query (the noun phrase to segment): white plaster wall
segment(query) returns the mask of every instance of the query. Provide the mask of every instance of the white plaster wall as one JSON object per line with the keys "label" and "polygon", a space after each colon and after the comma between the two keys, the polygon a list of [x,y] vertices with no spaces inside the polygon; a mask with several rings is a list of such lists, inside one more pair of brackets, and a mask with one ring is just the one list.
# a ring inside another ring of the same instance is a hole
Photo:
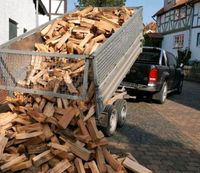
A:
{"label": "white plaster wall", "polygon": [[188,44],[189,40],[189,31],[181,31],[183,32],[171,33],[173,34],[164,35],[164,36],[162,44],[162,48],[172,53],[176,56],[177,56],[177,49],[174,48],[174,36],[177,35],[184,34],[184,45],[183,49],[187,48],[189,43]]}
{"label": "white plaster wall", "polygon": [[195,28],[198,24],[200,27],[200,17],[199,19],[200,15],[200,1],[198,4],[197,2],[194,6],[194,16],[195,14],[193,21],[193,25]]}
{"label": "white plaster wall", "polygon": [[191,60],[195,60],[200,61],[200,46],[197,47],[197,34],[200,33],[200,27],[198,28],[194,28],[192,29],[191,44],[192,58]]}
{"label": "white plaster wall", "polygon": [[34,4],[32,0],[0,0],[0,44],[1,44],[9,40],[9,18],[10,18],[18,23],[17,28],[18,26],[17,33],[18,36],[22,34],[25,27],[28,31],[29,30],[35,27],[36,20],[35,17],[35,9]]}
{"label": "white plaster wall", "polygon": [[200,46],[197,47],[197,34],[200,33],[200,17],[199,19],[200,15],[200,2],[198,3],[196,3],[194,7],[194,13],[195,15],[198,14],[198,16],[195,16],[193,22],[193,26],[196,27],[192,29],[191,40],[191,46],[192,56],[192,60],[195,60],[200,61]]}
{"label": "white plaster wall", "polygon": [[[49,17],[47,15],[43,16],[44,15],[39,15],[39,25],[41,25],[49,21]],[[52,1],[52,5],[51,10],[53,12],[55,12],[60,2],[61,1]],[[42,1],[46,8],[49,13],[49,0],[42,0]],[[64,3],[62,3],[58,11],[58,13],[63,13],[64,11]],[[54,15],[53,17],[52,15],[52,19],[59,17],[59,16]]]}
{"label": "white plaster wall", "polygon": [[[46,15],[39,15],[39,25],[41,25],[49,21],[49,17]],[[49,12],[49,0],[42,0],[43,3],[46,8],[47,12]]]}

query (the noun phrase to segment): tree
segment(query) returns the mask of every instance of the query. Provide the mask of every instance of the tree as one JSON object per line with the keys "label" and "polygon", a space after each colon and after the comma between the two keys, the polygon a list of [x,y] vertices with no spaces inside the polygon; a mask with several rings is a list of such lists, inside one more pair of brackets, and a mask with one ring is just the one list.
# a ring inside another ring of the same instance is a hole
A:
{"label": "tree", "polygon": [[185,65],[188,65],[189,63],[190,58],[191,60],[191,51],[187,48],[184,50],[178,50],[178,64],[182,64],[181,63]]}
{"label": "tree", "polygon": [[99,7],[110,6],[124,6],[126,1],[127,0],[78,0],[79,6],[83,7],[86,6],[90,5]]}

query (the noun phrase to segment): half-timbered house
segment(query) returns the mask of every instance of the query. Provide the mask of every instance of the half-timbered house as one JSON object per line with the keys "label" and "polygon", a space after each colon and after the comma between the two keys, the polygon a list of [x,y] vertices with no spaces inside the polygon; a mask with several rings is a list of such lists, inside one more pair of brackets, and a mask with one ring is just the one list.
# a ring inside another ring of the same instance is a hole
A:
{"label": "half-timbered house", "polygon": [[164,7],[157,12],[154,16],[156,19],[158,27],[158,32],[160,32],[163,36],[163,40],[162,47],[167,50],[177,55],[177,50],[181,50],[188,49],[192,52],[192,60],[196,60],[200,61],[200,0],[164,0]]}

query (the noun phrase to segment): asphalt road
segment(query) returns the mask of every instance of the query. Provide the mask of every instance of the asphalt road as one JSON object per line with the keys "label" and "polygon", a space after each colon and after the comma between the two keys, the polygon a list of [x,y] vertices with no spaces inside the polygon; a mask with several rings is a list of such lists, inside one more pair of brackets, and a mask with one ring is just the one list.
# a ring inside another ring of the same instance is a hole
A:
{"label": "asphalt road", "polygon": [[156,173],[200,173],[200,83],[185,82],[182,95],[171,94],[168,98],[165,104],[162,105],[144,100],[137,102],[133,100],[129,100],[128,105],[128,116],[126,125],[118,130],[114,136],[109,139],[111,143],[110,147],[114,152],[119,153],[131,152],[139,162]]}

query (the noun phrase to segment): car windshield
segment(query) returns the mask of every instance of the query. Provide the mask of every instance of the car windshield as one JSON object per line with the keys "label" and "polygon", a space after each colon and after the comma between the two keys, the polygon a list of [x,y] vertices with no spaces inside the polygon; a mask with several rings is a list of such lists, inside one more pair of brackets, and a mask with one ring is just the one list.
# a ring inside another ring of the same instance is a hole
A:
{"label": "car windshield", "polygon": [[157,65],[159,64],[160,55],[161,51],[157,49],[143,49],[143,52],[141,53],[136,61],[136,63],[150,64]]}

